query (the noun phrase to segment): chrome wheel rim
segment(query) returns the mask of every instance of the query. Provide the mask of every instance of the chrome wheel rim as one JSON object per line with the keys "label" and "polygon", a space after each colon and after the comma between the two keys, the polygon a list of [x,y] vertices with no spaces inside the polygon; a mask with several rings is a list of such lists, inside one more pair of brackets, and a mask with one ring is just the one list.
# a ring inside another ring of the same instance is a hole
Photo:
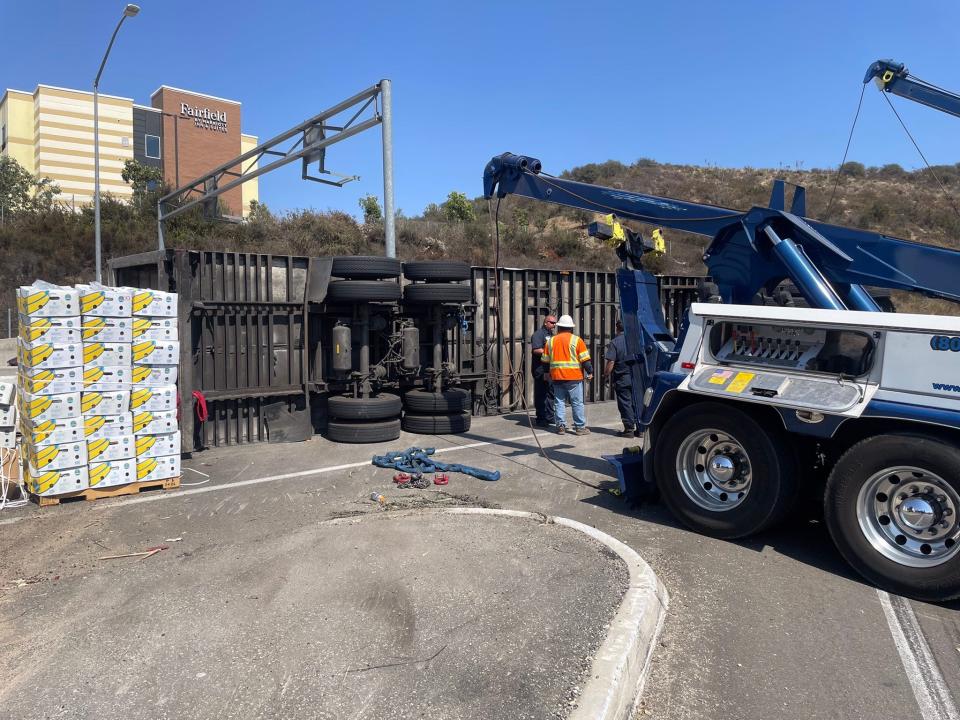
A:
{"label": "chrome wheel rim", "polygon": [[741,505],[749,494],[752,482],[752,466],[748,455],[740,442],[728,433],[715,429],[703,429],[690,434],[681,444],[677,454],[676,469],[678,479],[684,492],[690,500],[703,509],[715,512],[729,511]]}
{"label": "chrome wheel rim", "polygon": [[960,494],[953,486],[932,471],[912,466],[898,466],[881,470],[870,477],[862,486],[857,499],[857,520],[864,535],[873,548],[889,560],[910,567],[932,567],[948,561],[960,552]]}

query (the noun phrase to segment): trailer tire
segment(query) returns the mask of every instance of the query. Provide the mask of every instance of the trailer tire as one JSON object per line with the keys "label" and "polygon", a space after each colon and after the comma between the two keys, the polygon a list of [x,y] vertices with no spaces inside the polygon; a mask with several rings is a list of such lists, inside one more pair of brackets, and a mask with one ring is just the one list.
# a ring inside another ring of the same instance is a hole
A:
{"label": "trailer tire", "polygon": [[429,283],[425,284],[411,284],[404,287],[403,293],[405,302],[416,303],[461,303],[468,302],[472,297],[472,288],[468,285],[444,283]]}
{"label": "trailer tire", "polygon": [[404,394],[404,405],[411,412],[424,414],[444,414],[467,411],[471,409],[471,393],[464,389],[454,388],[441,392],[428,392],[424,390],[410,390]]}
{"label": "trailer tire", "polygon": [[403,416],[402,425],[403,429],[408,432],[423,434],[457,434],[469,431],[471,426],[471,416],[468,411],[455,414],[441,415],[427,415],[407,413]]}
{"label": "trailer tire", "polygon": [[367,280],[337,280],[329,282],[328,293],[328,299],[340,301],[366,301],[370,302],[395,301],[400,300],[401,292],[399,284],[391,281]]}
{"label": "trailer tire", "polygon": [[960,598],[960,449],[932,437],[918,434],[890,434],[871,437],[857,443],[841,456],[830,473],[824,498],[824,521],[840,553],[855,570],[869,581],[892,592],[925,601],[938,602]]}
{"label": "trailer tire", "polygon": [[403,273],[405,278],[412,281],[420,280],[437,282],[460,281],[470,279],[471,271],[469,264],[459,261],[410,261],[403,264]]}
{"label": "trailer tire", "polygon": [[394,258],[387,258],[380,256],[339,256],[332,259],[332,275],[346,279],[355,280],[365,279],[370,280],[399,277],[402,267],[401,262]]}
{"label": "trailer tire", "polygon": [[374,397],[364,398],[358,398],[342,396],[331,396],[328,400],[328,413],[331,418],[342,420],[369,420],[394,419],[400,416],[402,408],[402,402],[398,395],[382,394]]}
{"label": "trailer tire", "polygon": [[364,421],[332,421],[328,423],[326,435],[329,440],[345,443],[370,443],[391,441],[396,439],[400,436],[401,426],[399,419],[370,422]]}
{"label": "trailer tire", "polygon": [[654,468],[658,488],[663,499],[675,516],[688,527],[699,533],[726,539],[745,537],[767,528],[778,522],[789,512],[797,496],[796,462],[781,432],[763,428],[756,420],[745,412],[724,403],[704,402],[686,407],[672,416],[657,436],[654,454]]}

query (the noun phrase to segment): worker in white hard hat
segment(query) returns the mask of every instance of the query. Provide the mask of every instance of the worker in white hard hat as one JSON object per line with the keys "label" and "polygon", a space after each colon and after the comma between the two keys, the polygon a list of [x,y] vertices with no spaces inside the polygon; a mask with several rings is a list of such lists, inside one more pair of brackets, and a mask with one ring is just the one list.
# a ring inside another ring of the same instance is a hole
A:
{"label": "worker in white hard hat", "polygon": [[555,395],[555,420],[559,434],[566,433],[566,401],[569,400],[572,411],[575,435],[584,435],[590,432],[586,425],[583,396],[583,379],[591,380],[593,376],[593,367],[590,355],[582,338],[573,333],[574,325],[573,319],[568,315],[562,315],[556,323],[557,335],[547,338],[540,361],[548,364]]}

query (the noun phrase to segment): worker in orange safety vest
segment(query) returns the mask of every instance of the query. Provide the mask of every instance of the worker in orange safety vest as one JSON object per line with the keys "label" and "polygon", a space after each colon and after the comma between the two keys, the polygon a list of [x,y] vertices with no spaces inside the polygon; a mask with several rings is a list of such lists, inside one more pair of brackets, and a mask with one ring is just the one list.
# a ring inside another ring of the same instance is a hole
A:
{"label": "worker in orange safety vest", "polygon": [[572,411],[575,435],[586,435],[590,432],[586,425],[583,396],[583,379],[593,379],[593,367],[590,355],[582,338],[573,333],[574,323],[570,315],[562,315],[557,322],[557,335],[547,338],[540,361],[548,364],[555,395],[555,421],[560,435],[566,433],[566,401],[569,400]]}

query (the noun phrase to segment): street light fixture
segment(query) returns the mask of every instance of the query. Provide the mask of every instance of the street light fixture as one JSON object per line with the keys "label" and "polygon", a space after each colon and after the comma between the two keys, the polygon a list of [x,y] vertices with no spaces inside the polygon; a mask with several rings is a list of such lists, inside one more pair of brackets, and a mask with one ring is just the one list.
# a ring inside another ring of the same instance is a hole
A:
{"label": "street light fixture", "polygon": [[94,96],[94,131],[95,153],[95,186],[94,193],[95,215],[95,278],[97,282],[101,282],[101,244],[100,211],[99,154],[98,89],[100,78],[118,32],[124,20],[128,17],[133,17],[139,13],[140,7],[134,4],[127,4],[119,21],[112,35],[93,84]]}

